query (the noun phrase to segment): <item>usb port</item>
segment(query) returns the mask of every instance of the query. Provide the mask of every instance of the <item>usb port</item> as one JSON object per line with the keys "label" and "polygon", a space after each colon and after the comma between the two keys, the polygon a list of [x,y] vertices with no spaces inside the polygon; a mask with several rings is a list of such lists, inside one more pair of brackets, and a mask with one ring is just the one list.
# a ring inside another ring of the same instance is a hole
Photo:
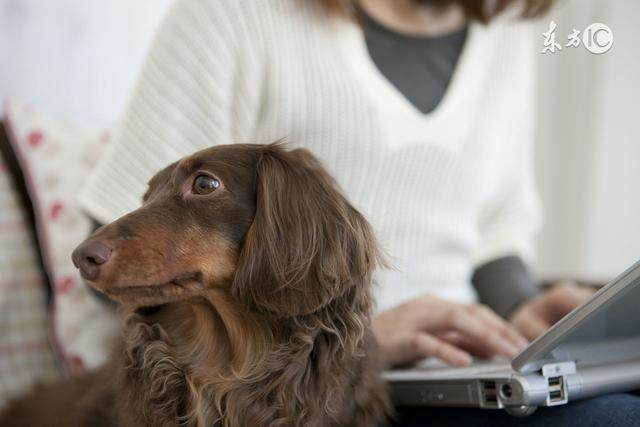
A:
{"label": "usb port", "polygon": [[551,402],[555,401],[559,401],[562,400],[562,392],[560,391],[553,391],[549,394]]}
{"label": "usb port", "polygon": [[496,382],[494,381],[482,381],[482,392],[484,403],[483,401],[485,407],[498,408],[499,406]]}
{"label": "usb port", "polygon": [[559,376],[559,377],[548,377],[549,393],[549,403],[556,403],[565,401],[564,390],[563,377]]}
{"label": "usb port", "polygon": [[562,377],[552,377],[548,379],[549,386],[556,386],[561,384]]}

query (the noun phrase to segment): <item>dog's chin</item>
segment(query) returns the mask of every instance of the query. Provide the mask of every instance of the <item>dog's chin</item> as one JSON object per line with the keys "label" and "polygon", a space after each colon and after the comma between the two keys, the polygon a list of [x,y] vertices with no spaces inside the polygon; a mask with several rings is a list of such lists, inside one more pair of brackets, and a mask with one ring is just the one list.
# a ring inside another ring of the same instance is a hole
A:
{"label": "dog's chin", "polygon": [[127,306],[136,310],[147,307],[156,307],[190,298],[201,293],[204,288],[204,284],[201,272],[192,272],[181,274],[168,281],[154,284],[136,284],[132,285],[130,279],[125,283],[114,283],[106,284],[98,281],[88,283],[96,290],[122,305]]}

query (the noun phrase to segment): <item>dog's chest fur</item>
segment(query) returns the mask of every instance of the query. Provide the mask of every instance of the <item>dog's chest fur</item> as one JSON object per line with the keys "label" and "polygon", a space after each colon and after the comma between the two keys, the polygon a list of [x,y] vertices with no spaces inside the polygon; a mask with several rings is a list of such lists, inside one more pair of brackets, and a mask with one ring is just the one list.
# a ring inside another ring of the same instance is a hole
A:
{"label": "dog's chest fur", "polygon": [[[128,385],[122,389],[130,390],[129,395],[120,403],[131,408],[124,413],[138,414],[137,419],[131,421],[132,425],[174,426],[179,425],[203,425],[210,426],[217,425],[219,413],[213,406],[214,402],[199,389],[197,374],[193,369],[205,355],[185,354],[184,349],[193,348],[185,342],[191,340],[187,337],[177,337],[160,320],[132,314],[125,318],[124,337],[121,353],[121,362],[123,366],[121,381]],[[209,360],[209,375],[215,375],[215,360]]]}
{"label": "dog's chest fur", "polygon": [[[138,414],[136,419],[121,421],[125,424],[162,426],[191,425],[195,426],[236,425],[330,426],[345,425],[343,416],[354,413],[357,402],[353,403],[353,390],[364,388],[359,382],[367,382],[369,368],[361,350],[351,358],[335,352],[337,342],[331,334],[318,334],[306,332],[292,333],[287,342],[279,344],[251,336],[242,352],[246,357],[232,357],[233,338],[224,332],[227,326],[216,312],[194,310],[191,306],[188,311],[180,307],[174,315],[165,315],[158,321],[134,314],[125,319],[122,380],[127,384],[120,390],[129,390],[128,395],[121,398],[119,403],[128,409],[119,413]],[[384,401],[375,401],[380,406],[371,412],[374,418],[387,409]],[[369,385],[375,389],[373,395],[384,395],[378,380]],[[208,326],[199,333],[195,325],[204,323]],[[163,324],[177,319],[183,324]],[[189,336],[184,336],[185,331],[193,331]]]}

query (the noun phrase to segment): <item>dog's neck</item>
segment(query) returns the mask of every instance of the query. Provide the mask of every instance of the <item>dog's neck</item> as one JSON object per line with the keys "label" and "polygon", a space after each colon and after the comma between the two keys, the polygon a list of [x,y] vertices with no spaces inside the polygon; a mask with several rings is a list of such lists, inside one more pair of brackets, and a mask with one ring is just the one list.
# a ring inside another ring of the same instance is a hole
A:
{"label": "dog's neck", "polygon": [[[283,413],[303,413],[311,409],[300,406],[320,402],[327,407],[318,410],[331,410],[331,400],[341,400],[340,391],[336,390],[333,396],[317,396],[318,390],[327,390],[333,387],[319,387],[318,370],[320,366],[327,381],[333,381],[346,363],[363,356],[362,347],[367,319],[364,311],[353,318],[363,329],[362,335],[348,342],[339,327],[331,322],[335,315],[329,306],[324,314],[315,314],[312,319],[276,320],[238,306],[226,291],[212,291],[204,297],[188,301],[169,304],[151,315],[131,313],[125,317],[125,365],[130,373],[138,373],[134,379],[150,389],[148,404],[153,411],[174,419],[177,413],[195,425],[213,425],[220,416],[251,421],[252,414],[241,414],[248,409],[237,407],[236,402],[246,402],[249,397],[257,408],[261,400],[265,403],[277,396],[285,400],[261,408],[261,418],[266,410],[273,412],[266,415],[276,419]],[[175,396],[188,396],[181,403]],[[304,396],[286,396],[300,391]],[[354,324],[341,326],[353,330]]]}

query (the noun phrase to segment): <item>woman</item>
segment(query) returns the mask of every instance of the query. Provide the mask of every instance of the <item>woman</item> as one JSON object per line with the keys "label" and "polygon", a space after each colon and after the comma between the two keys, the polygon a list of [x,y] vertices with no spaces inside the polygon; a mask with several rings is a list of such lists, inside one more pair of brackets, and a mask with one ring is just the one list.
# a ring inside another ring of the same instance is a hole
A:
{"label": "woman", "polygon": [[[237,142],[269,142],[286,137],[292,145],[305,146],[321,158],[359,210],[370,220],[395,269],[378,273],[378,312],[373,325],[388,364],[399,364],[433,356],[455,365],[467,365],[473,355],[510,357],[590,294],[570,284],[539,295],[525,266],[531,257],[533,237],[539,225],[539,205],[533,180],[531,152],[533,125],[535,40],[530,27],[516,15],[533,16],[547,9],[548,0],[511,1],[323,0],[178,0],[160,29],[116,142],[80,197],[86,210],[100,222],[107,222],[137,206],[151,174],[181,156],[209,145]],[[456,415],[443,411],[446,419]]]}

